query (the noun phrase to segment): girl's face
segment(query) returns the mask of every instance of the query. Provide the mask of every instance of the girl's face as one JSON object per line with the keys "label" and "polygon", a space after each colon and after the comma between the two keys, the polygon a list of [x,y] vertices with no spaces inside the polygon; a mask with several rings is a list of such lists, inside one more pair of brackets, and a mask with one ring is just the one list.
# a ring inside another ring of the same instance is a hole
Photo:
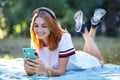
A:
{"label": "girl's face", "polygon": [[39,39],[43,39],[43,40],[48,38],[48,37],[50,33],[50,31],[44,21],[41,17],[37,17],[35,20],[34,27],[34,31]]}

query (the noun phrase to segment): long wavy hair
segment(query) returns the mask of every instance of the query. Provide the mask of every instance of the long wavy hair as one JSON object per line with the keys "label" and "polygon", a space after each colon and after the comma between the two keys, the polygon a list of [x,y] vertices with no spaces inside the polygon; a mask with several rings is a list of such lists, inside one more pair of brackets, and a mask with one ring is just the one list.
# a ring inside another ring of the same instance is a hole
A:
{"label": "long wavy hair", "polygon": [[56,17],[53,12],[53,11],[47,8],[43,7],[37,9],[33,12],[31,25],[30,29],[31,41],[31,46],[32,44],[35,50],[40,50],[44,47],[43,43],[44,44],[42,40],[37,37],[34,31],[34,24],[36,17],[41,17],[45,22],[45,23],[50,31],[50,35],[48,37],[48,44],[49,50],[55,50],[58,46],[60,40],[63,33],[68,32],[66,30],[62,29],[62,28],[59,22],[57,22]]}

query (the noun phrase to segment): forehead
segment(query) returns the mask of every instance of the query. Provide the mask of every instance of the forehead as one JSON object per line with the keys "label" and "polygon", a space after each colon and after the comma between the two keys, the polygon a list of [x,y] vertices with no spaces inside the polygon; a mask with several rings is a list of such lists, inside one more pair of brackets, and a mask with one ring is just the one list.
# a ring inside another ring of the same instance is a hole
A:
{"label": "forehead", "polygon": [[45,24],[44,19],[43,21],[42,17],[38,16],[37,18],[36,16],[35,23],[38,24]]}

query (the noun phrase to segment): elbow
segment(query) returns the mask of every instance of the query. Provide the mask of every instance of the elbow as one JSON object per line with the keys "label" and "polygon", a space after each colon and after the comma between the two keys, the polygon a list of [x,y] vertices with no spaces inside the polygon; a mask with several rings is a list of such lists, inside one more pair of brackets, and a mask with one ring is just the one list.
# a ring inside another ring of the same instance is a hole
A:
{"label": "elbow", "polygon": [[59,71],[58,76],[64,75],[65,71]]}

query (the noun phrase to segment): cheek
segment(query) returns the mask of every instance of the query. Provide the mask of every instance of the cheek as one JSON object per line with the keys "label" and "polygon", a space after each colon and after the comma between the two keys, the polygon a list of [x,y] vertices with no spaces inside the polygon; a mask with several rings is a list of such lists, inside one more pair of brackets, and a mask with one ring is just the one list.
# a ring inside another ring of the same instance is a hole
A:
{"label": "cheek", "polygon": [[37,30],[36,27],[35,29],[34,27],[33,29],[36,34]]}
{"label": "cheek", "polygon": [[48,35],[50,34],[50,30],[48,29],[46,30]]}

